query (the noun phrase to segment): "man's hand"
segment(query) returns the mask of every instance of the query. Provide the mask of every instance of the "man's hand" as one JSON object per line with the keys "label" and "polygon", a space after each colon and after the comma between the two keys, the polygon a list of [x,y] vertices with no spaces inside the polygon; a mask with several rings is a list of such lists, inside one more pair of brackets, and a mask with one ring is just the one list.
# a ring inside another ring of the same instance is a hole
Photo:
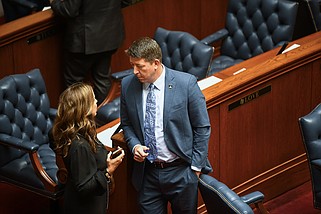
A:
{"label": "man's hand", "polygon": [[149,153],[146,152],[150,149],[147,147],[142,145],[138,145],[134,147],[134,160],[138,162],[143,162],[148,155]]}
{"label": "man's hand", "polygon": [[198,178],[200,177],[201,172],[197,171],[194,171]]}

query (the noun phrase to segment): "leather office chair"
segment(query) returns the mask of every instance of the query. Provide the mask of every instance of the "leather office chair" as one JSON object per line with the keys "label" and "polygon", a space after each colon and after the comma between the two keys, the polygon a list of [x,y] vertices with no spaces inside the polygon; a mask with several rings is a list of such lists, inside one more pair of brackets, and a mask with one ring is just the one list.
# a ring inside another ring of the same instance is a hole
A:
{"label": "leather office chair", "polygon": [[313,19],[316,30],[319,31],[321,30],[321,0],[310,0],[309,3],[309,4]]}
{"label": "leather office chair", "polygon": [[263,214],[269,213],[263,205],[264,196],[261,192],[257,191],[248,194],[242,197],[238,196],[235,192],[225,185],[224,183],[220,182],[213,177],[209,175],[205,174],[201,174],[199,181],[199,189],[207,210],[208,214],[222,213],[227,214],[249,214],[254,213],[250,205],[254,204],[259,211]]}
{"label": "leather office chair", "polygon": [[201,40],[203,42],[209,45],[215,42],[221,41],[220,56],[213,59],[209,75],[220,71],[252,57],[263,53],[283,44],[284,42],[292,40],[296,19],[298,7],[298,3],[284,0],[229,0],[227,11],[225,27]]}
{"label": "leather office chair", "polygon": [[56,212],[58,199],[62,196],[63,190],[63,186],[59,184],[56,174],[58,169],[56,164],[55,153],[49,146],[49,138],[48,133],[52,126],[53,120],[56,114],[56,110],[50,107],[49,99],[46,92],[45,84],[39,69],[35,69],[25,74],[17,74],[8,76],[0,80],[0,177],[0,182],[4,182],[32,192],[51,199],[52,205],[52,211]]}
{"label": "leather office chair", "polygon": [[25,16],[42,10],[45,6],[49,6],[50,5],[49,0],[2,0],[3,9],[4,13],[4,17],[6,22],[9,22],[14,20]]}
{"label": "leather office chair", "polygon": [[313,198],[313,203],[315,208],[321,209],[321,104],[317,105],[310,113],[300,118],[299,119],[299,124],[301,132],[302,138],[306,153],[308,163],[310,171],[312,188]]}
{"label": "leather office chair", "polygon": [[[208,72],[212,56],[214,52],[214,48],[204,44],[192,35],[186,32],[180,31],[172,31],[164,29],[165,28],[158,27],[154,35],[154,38],[159,45],[162,51],[162,63],[166,66],[173,69],[180,71],[186,72],[195,75],[199,81],[200,80],[206,77]],[[120,97],[116,97],[113,101],[106,104],[99,108],[96,116],[97,122],[100,125],[108,123],[120,117]],[[126,70],[126,71],[114,73],[112,75],[113,78],[118,79],[118,81],[124,77],[133,73],[133,70]]]}

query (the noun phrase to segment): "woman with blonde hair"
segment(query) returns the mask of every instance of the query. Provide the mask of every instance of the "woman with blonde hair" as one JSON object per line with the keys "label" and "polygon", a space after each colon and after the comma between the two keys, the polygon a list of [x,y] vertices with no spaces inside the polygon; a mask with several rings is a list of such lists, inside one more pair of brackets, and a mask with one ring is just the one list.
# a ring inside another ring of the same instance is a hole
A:
{"label": "woman with blonde hair", "polygon": [[111,160],[111,153],[107,151],[105,147],[97,138],[96,127],[94,119],[97,111],[97,101],[91,86],[84,83],[76,83],[67,88],[60,96],[57,114],[52,130],[52,135],[54,142],[54,149],[56,153],[63,156],[63,160],[68,171],[68,175],[65,187],[64,200],[64,213],[96,213],[94,214],[106,213],[109,197],[108,184],[113,173],[122,161],[124,157],[124,150],[120,155]]}

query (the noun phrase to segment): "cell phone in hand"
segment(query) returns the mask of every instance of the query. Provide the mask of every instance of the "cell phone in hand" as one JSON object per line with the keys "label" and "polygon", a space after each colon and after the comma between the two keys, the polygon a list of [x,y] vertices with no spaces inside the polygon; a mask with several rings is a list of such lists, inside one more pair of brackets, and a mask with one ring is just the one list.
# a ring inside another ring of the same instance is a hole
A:
{"label": "cell phone in hand", "polygon": [[120,155],[121,154],[123,149],[120,147],[119,147],[114,151],[113,151],[111,155],[111,159],[113,159]]}

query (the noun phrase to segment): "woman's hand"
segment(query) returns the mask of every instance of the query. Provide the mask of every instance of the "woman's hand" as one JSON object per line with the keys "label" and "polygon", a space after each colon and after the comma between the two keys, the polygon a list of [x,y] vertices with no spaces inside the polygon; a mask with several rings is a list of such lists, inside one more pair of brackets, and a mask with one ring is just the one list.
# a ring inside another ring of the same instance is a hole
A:
{"label": "woman's hand", "polygon": [[112,152],[109,152],[107,155],[107,171],[111,176],[117,168],[121,163],[124,157],[125,157],[125,153],[124,150],[122,150],[120,155],[119,155],[116,157],[112,159],[111,156]]}

